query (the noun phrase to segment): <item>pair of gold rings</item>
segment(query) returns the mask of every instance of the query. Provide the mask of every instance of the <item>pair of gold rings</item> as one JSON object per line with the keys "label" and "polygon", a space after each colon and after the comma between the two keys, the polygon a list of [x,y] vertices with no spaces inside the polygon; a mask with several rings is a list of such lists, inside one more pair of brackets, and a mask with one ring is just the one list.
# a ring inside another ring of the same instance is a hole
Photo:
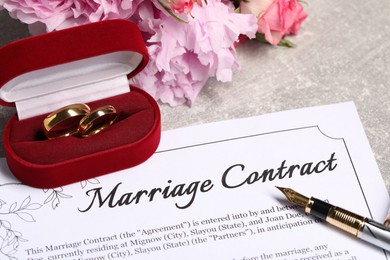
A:
{"label": "pair of gold rings", "polygon": [[112,125],[117,119],[117,115],[116,110],[113,106],[109,105],[98,108],[92,111],[88,105],[84,104],[73,104],[61,108],[49,114],[43,121],[43,129],[44,133],[48,139],[52,139],[60,137],[75,136],[87,137],[98,133],[104,129]]}

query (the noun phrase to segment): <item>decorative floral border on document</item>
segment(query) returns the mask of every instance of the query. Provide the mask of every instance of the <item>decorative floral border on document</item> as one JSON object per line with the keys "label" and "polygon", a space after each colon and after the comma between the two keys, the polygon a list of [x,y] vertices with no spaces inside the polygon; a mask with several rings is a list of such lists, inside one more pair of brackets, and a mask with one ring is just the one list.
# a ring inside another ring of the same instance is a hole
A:
{"label": "decorative floral border on document", "polygon": [[[58,208],[63,200],[72,198],[72,196],[65,193],[62,187],[51,189],[41,189],[47,195],[42,203],[33,201],[30,195],[26,196],[22,202],[12,201],[5,201],[0,198],[0,260],[4,257],[9,260],[18,259],[18,258],[14,256],[18,251],[20,243],[27,242],[29,240],[25,238],[22,233],[15,229],[13,223],[10,221],[5,219],[6,216],[15,216],[20,220],[26,222],[36,222],[33,213],[43,207],[50,206],[54,211]],[[80,182],[81,188],[84,189],[89,184],[95,185],[101,182],[96,178],[85,180]],[[4,183],[0,185],[0,189],[7,186],[22,186],[25,184],[19,183]]]}

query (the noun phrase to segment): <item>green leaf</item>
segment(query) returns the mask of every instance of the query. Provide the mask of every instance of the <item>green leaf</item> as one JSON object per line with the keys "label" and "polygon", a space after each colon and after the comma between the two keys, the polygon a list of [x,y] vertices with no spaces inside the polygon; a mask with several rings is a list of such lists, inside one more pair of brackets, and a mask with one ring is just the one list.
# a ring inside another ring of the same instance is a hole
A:
{"label": "green leaf", "polygon": [[292,42],[286,39],[282,39],[278,44],[278,46],[286,47],[291,48],[295,47],[296,45]]}
{"label": "green leaf", "polygon": [[[288,40],[284,38],[278,43],[278,46],[287,47],[291,48],[297,46],[294,43],[289,40]],[[265,35],[261,33],[256,33],[256,39],[259,41],[263,43],[266,43],[271,44],[265,39]]]}
{"label": "green leaf", "polygon": [[261,33],[258,33],[257,31],[256,35],[256,39],[261,42],[263,43],[267,43],[269,42],[265,39],[265,35]]}

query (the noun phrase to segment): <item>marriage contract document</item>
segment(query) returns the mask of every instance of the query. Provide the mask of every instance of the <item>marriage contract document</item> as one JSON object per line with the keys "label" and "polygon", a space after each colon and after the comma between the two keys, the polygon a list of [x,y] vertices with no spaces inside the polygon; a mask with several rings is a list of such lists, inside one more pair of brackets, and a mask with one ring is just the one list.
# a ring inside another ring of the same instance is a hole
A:
{"label": "marriage contract document", "polygon": [[0,259],[47,260],[72,259],[80,260],[95,259],[177,259],[282,260],[286,259],[309,260],[333,259],[346,260],[388,259],[387,253],[334,228],[320,220],[306,215],[302,209],[290,204],[275,186],[289,187],[309,196],[314,196],[359,214],[383,222],[389,207],[389,197],[353,103],[340,104],[294,110],[255,117],[215,123],[163,132],[161,143],[156,153],[147,161],[137,167],[54,189],[35,189],[22,184],[10,173],[5,158],[0,159]]}

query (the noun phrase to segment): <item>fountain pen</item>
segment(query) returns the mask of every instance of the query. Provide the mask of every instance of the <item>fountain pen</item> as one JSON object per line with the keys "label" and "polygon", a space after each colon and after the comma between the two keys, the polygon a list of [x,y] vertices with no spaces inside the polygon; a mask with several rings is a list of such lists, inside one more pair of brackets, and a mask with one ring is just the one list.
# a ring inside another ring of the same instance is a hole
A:
{"label": "fountain pen", "polygon": [[309,198],[291,189],[287,188],[277,187],[287,198],[291,202],[305,208],[306,213],[324,220],[332,225],[353,235],[356,237],[390,252],[390,229],[380,223],[335,206],[313,197]]}

